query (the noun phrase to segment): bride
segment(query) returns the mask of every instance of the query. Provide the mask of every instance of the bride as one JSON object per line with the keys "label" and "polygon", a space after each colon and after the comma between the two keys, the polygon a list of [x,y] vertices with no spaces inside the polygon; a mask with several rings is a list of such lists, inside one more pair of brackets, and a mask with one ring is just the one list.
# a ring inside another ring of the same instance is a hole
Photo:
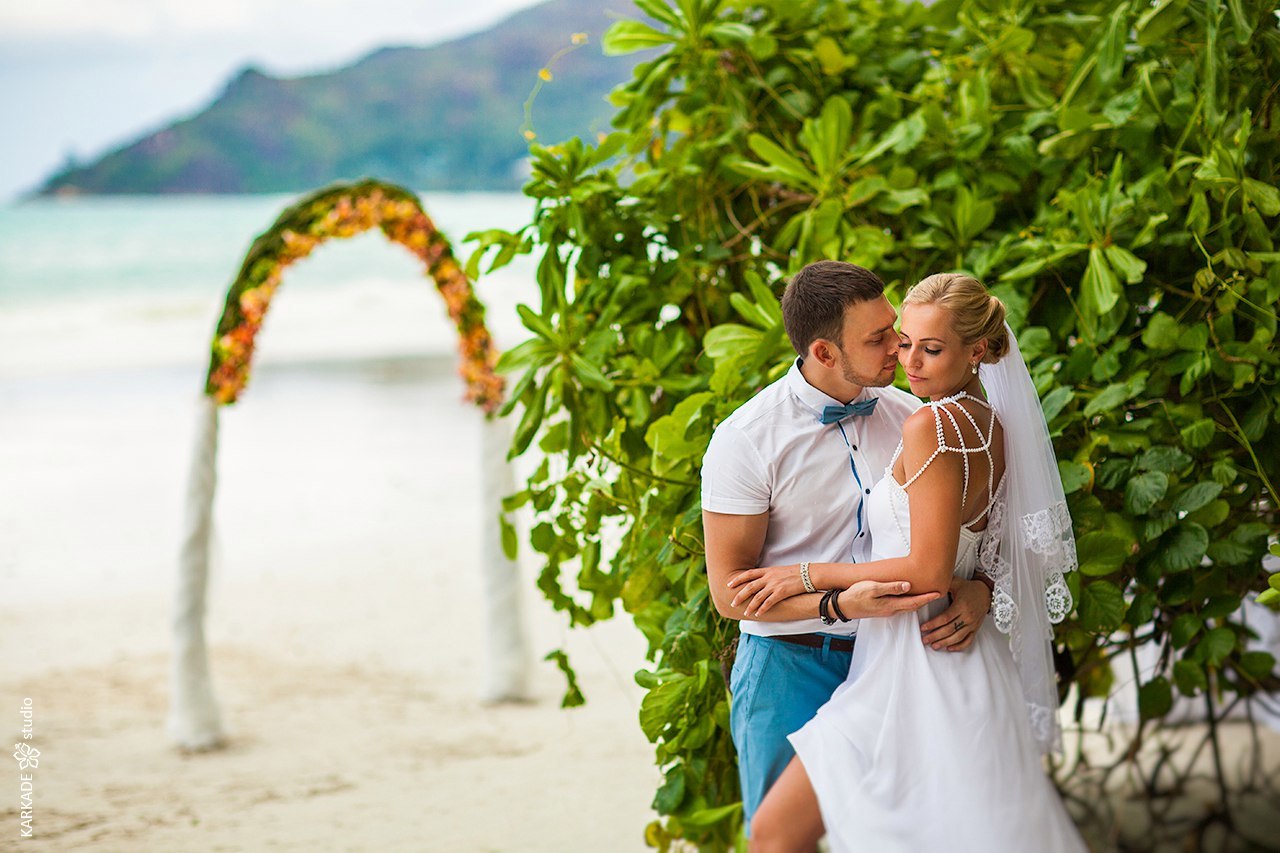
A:
{"label": "bride", "polygon": [[[811,721],[789,737],[797,754],[756,812],[751,827],[751,850],[812,850],[825,831],[833,851],[1083,851],[1086,847],[1042,768],[1041,754],[1058,746],[1057,695],[1050,651],[1051,623],[1065,617],[1072,604],[1061,573],[1076,567],[1071,525],[1040,403],[1000,302],[971,276],[944,274],[927,277],[908,292],[902,307],[900,359],[914,393],[931,400],[907,420],[898,450],[868,499],[875,562],[860,564],[810,564],[811,583],[827,591],[821,610],[827,624],[844,619],[843,591],[859,580],[910,580],[914,592],[947,591],[953,574],[970,577],[979,563],[994,582],[992,616],[971,639],[940,652],[926,647],[920,626],[945,608],[945,600],[891,617],[861,621],[848,677]],[[764,613],[780,600],[805,591],[796,565],[742,570],[728,583],[749,613]]]}

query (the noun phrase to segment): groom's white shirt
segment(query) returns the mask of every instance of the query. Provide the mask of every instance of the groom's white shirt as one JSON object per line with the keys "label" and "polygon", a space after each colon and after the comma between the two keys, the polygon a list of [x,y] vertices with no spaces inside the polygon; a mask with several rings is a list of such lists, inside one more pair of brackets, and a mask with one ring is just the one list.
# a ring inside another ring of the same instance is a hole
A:
{"label": "groom's white shirt", "polygon": [[[824,407],[845,405],[810,385],[800,372],[798,358],[786,375],[762,390],[716,427],[702,464],[702,509],[735,516],[769,513],[767,532],[759,566],[794,564],[802,562],[864,562],[870,558],[872,533],[867,525],[866,506],[862,510],[863,532],[858,535],[858,505],[882,476],[901,438],[903,423],[922,403],[914,396],[892,387],[865,389],[856,399],[880,398],[872,415],[846,418],[842,422],[848,445],[837,424],[821,424],[820,417]],[[787,622],[740,621],[741,632],[767,636],[815,632],[855,634],[858,620],[826,627],[815,618]],[[849,464],[851,454],[861,481],[860,487]]]}

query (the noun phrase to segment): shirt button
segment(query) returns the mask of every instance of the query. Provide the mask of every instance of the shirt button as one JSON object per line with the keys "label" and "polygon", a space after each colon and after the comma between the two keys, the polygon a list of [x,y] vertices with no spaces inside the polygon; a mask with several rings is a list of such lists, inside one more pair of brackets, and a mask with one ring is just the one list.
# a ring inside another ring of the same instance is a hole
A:
{"label": "shirt button", "polygon": [[857,451],[858,449],[857,445],[852,445],[852,450]]}
{"label": "shirt button", "polygon": [[865,536],[865,532],[857,534],[859,538],[861,538]]}
{"label": "shirt button", "polygon": [[870,488],[866,488],[868,489],[865,489],[865,493],[869,495],[871,493],[871,489]]}

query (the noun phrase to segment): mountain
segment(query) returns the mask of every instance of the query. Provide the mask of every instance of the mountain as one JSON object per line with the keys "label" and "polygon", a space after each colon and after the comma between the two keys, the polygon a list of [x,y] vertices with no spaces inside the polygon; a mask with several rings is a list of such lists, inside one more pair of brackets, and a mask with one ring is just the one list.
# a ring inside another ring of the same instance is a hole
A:
{"label": "mountain", "polygon": [[538,72],[579,33],[587,33],[588,41],[555,61],[532,106],[532,127],[540,139],[552,141],[604,131],[615,109],[604,100],[608,92],[629,77],[636,57],[604,57],[600,48],[603,31],[619,16],[637,17],[635,7],[623,0],[552,0],[513,15],[487,30],[431,47],[386,47],[336,71],[297,78],[273,77],[249,66],[238,73],[214,101],[196,115],[155,131],[86,165],[72,165],[48,179],[36,194],[134,194],[298,192],[336,180],[372,176],[422,190],[516,189],[521,185],[528,143],[522,135],[524,104],[539,81]]}

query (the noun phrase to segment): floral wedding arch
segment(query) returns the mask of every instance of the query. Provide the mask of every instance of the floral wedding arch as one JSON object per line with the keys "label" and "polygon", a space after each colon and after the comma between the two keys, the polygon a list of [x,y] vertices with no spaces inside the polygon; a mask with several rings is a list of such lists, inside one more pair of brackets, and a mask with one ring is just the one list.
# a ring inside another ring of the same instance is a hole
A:
{"label": "floral wedding arch", "polygon": [[498,354],[484,321],[484,310],[444,236],[437,230],[411,191],[371,179],[355,183],[332,185],[312,193],[284,211],[271,228],[255,239],[229,292],[214,337],[187,492],[187,504],[174,617],[174,647],[168,729],[172,740],[185,749],[207,749],[222,744],[224,734],[209,672],[204,626],[213,499],[215,494],[218,410],[237,401],[247,384],[257,334],[285,269],[330,239],[352,237],[375,227],[419,258],[441,294],[457,330],[466,397],[485,413],[482,441],[485,505],[481,562],[483,569],[490,656],[485,698],[494,702],[525,697],[527,644],[520,618],[515,563],[503,554],[498,517],[500,498],[514,489],[505,456],[509,439],[495,415],[503,400],[503,381],[494,371]]}

